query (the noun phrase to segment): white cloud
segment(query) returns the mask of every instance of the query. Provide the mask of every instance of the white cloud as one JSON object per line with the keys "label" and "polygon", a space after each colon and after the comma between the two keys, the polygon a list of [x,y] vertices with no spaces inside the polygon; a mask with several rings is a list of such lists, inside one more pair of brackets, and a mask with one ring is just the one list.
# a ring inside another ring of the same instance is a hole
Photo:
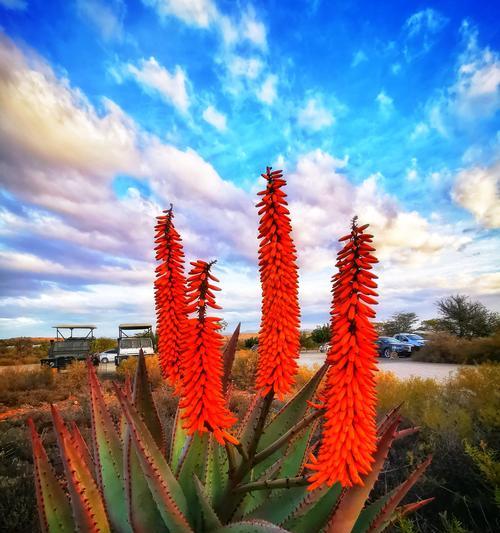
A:
{"label": "white cloud", "polygon": [[490,167],[471,167],[460,172],[457,176],[452,193],[452,198],[460,205],[472,213],[477,221],[485,227],[494,228],[500,227],[500,163],[497,163]]}
{"label": "white cloud", "polygon": [[24,10],[27,8],[27,4],[26,0],[0,0],[0,6],[2,6],[8,9],[13,10]]}
{"label": "white cloud", "polygon": [[217,16],[218,12],[214,3],[210,0],[142,0],[145,5],[155,8],[159,15],[163,17],[168,15],[177,17],[187,24],[203,28],[207,28]]}
{"label": "white cloud", "polygon": [[379,105],[379,109],[384,113],[389,113],[393,110],[394,106],[393,103],[393,99],[389,96],[382,90],[378,94],[375,99],[376,101]]}
{"label": "white cloud", "polygon": [[326,108],[322,104],[318,98],[309,98],[303,108],[299,109],[297,117],[298,125],[303,128],[312,131],[317,131],[330,126],[334,123],[335,119],[332,113]]}
{"label": "white cloud", "polygon": [[406,170],[406,174],[405,176],[407,181],[415,181],[418,177],[418,172],[417,157],[416,159],[415,157],[411,159],[410,165]]}
{"label": "white cloud", "polygon": [[252,80],[257,78],[263,69],[264,65],[261,59],[257,57],[252,57],[246,58],[238,55],[234,55],[228,60],[227,66],[231,74],[235,76],[239,76],[247,78]]}
{"label": "white cloud", "polygon": [[161,17],[173,16],[181,20],[188,25],[204,29],[215,28],[221,35],[225,45],[232,45],[243,40],[262,50],[267,50],[267,32],[264,23],[258,19],[255,10],[251,6],[242,12],[239,18],[232,18],[220,12],[213,0],[142,0],[145,5],[154,8]]}
{"label": "white cloud", "polygon": [[354,53],[353,58],[351,64],[352,67],[355,67],[362,63],[367,61],[368,59],[366,55],[363,50],[359,50]]}
{"label": "white cloud", "polygon": [[165,101],[171,103],[181,111],[186,112],[190,104],[186,87],[187,77],[183,69],[178,64],[175,68],[175,73],[171,73],[164,67],[160,65],[153,56],[147,60],[143,59],[139,62],[139,67],[131,64],[126,65],[128,70],[142,87],[147,90],[153,90],[159,93]]}
{"label": "white cloud", "polygon": [[412,37],[422,32],[437,33],[446,25],[448,19],[432,8],[427,8],[411,15],[405,22],[405,27],[410,37]]}
{"label": "white cloud", "polygon": [[460,28],[465,44],[465,48],[457,63],[453,82],[447,87],[443,89],[427,103],[429,125],[435,129],[444,136],[448,136],[456,128],[461,129],[473,126],[479,121],[492,118],[500,109],[500,57],[498,53],[487,48],[481,48],[478,44],[478,34],[476,29],[472,27],[465,20]]}
{"label": "white cloud", "polygon": [[278,80],[278,76],[271,74],[267,76],[267,77],[261,87],[257,91],[257,98],[261,101],[269,105],[273,103],[277,96],[277,92],[276,88]]}
{"label": "white cloud", "polygon": [[424,137],[428,134],[429,130],[429,126],[424,122],[421,122],[417,123],[414,129],[410,135],[410,139],[413,141],[420,138]]}
{"label": "white cloud", "polygon": [[211,105],[204,110],[202,115],[204,120],[220,131],[225,131],[227,128],[227,121],[226,116],[218,111]]}
{"label": "white cloud", "polygon": [[97,28],[104,40],[121,40],[123,37],[123,22],[126,8],[122,0],[113,0],[105,3],[100,0],[77,0],[77,8],[80,15],[86,19]]}
{"label": "white cloud", "polygon": [[240,33],[249,41],[255,45],[263,49],[267,48],[266,28],[264,24],[256,19],[256,15],[254,9],[250,9],[245,13],[243,15],[240,24]]}

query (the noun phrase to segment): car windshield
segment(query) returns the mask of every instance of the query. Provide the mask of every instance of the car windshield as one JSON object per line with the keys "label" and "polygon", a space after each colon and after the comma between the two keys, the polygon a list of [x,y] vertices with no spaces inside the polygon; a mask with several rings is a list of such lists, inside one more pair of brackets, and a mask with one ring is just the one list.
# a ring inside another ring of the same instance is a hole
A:
{"label": "car windshield", "polygon": [[384,342],[393,343],[397,343],[402,342],[397,339],[392,337],[380,337],[380,340]]}
{"label": "car windshield", "polygon": [[414,334],[410,334],[406,336],[412,340],[424,340],[422,339],[424,338],[419,335]]}

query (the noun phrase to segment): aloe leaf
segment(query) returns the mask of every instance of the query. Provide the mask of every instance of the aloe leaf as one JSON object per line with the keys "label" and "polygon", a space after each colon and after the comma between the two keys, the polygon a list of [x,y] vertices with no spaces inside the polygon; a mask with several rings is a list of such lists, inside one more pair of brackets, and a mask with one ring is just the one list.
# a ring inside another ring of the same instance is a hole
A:
{"label": "aloe leaf", "polygon": [[73,529],[73,525],[71,505],[55,475],[48,459],[47,454],[36,429],[33,420],[29,418],[28,423],[32,445],[34,465],[35,481],[37,504],[41,526],[43,533],[65,533]]}
{"label": "aloe leaf", "polygon": [[143,532],[163,531],[165,528],[165,524],[151,492],[146,478],[141,467],[139,459],[133,445],[128,427],[125,432],[124,443],[124,477],[126,493],[126,497],[129,519],[134,531]]}
{"label": "aloe leaf", "polygon": [[198,477],[194,473],[193,478],[194,484],[203,519],[202,525],[203,531],[210,531],[222,527],[222,524],[220,520],[212,507],[208,496],[203,486]]}
{"label": "aloe leaf", "polygon": [[95,479],[97,479],[97,474],[95,468],[95,464],[92,457],[90,450],[77,425],[75,421],[73,420],[70,425],[70,431],[71,435],[75,442],[75,444],[80,451],[82,455],[82,457],[92,473]]}
{"label": "aloe leaf", "polygon": [[224,370],[222,382],[223,389],[224,393],[227,391],[235,356],[240,331],[241,323],[239,323],[233,333],[230,339],[226,345],[223,352],[223,360]]}
{"label": "aloe leaf", "polygon": [[110,526],[108,520],[102,495],[84,459],[77,449],[75,442],[65,425],[57,409],[51,404],[51,409],[54,427],[67,481],[75,525],[78,530],[89,532],[110,531]]}
{"label": "aloe leaf", "polygon": [[[269,522],[261,520],[250,520],[248,521],[242,521],[229,524],[214,531],[214,533],[290,533],[286,530]],[[308,533],[312,533],[311,529]]]}
{"label": "aloe leaf", "polygon": [[187,432],[183,429],[182,412],[179,406],[178,406],[176,411],[172,433],[171,442],[168,456],[172,471],[177,472],[183,451],[183,450],[187,449],[187,445],[188,437]]}
{"label": "aloe leaf", "polygon": [[189,438],[189,445],[180,463],[177,478],[185,496],[192,521],[195,524],[199,524],[201,520],[200,510],[197,504],[198,500],[193,474],[195,474],[198,478],[203,477],[203,472],[206,460],[209,436],[207,432],[202,434],[196,433]]}
{"label": "aloe leaf", "polygon": [[264,399],[260,394],[255,394],[253,397],[251,402],[247,409],[246,413],[238,428],[237,434],[237,438],[243,447],[247,449],[252,441],[255,431],[255,427],[262,411]]}
{"label": "aloe leaf", "polygon": [[320,531],[331,514],[343,490],[338,482],[331,487],[327,487],[319,488],[311,492],[307,492],[306,487],[302,487],[304,492],[300,501],[293,512],[285,519],[280,523],[285,527],[296,533],[309,533],[315,531]]}
{"label": "aloe leaf", "polygon": [[370,525],[367,531],[371,533],[379,533],[387,526],[390,521],[397,506],[423,474],[430,464],[433,458],[430,455],[426,460],[417,467],[408,478],[393,491],[388,499],[379,513]]}
{"label": "aloe leaf", "polygon": [[136,408],[157,444],[160,449],[164,452],[166,444],[163,428],[161,423],[155,403],[152,396],[150,383],[148,377],[145,359],[142,349],[139,354],[137,367],[134,379],[133,390],[133,402]]}
{"label": "aloe leaf", "polygon": [[411,513],[412,513],[435,500],[436,498],[432,497],[427,499],[397,507],[396,509],[396,513],[399,517],[403,517]]}
{"label": "aloe leaf", "polygon": [[283,407],[265,427],[257,448],[259,452],[273,443],[277,439],[290,429],[302,418],[309,407],[306,401],[310,401],[313,397],[319,384],[324,376],[328,365],[324,364],[302,389],[286,404]]}
{"label": "aloe leaf", "polygon": [[[244,500],[250,499],[254,503],[253,507],[247,506],[246,516],[265,519],[275,523],[281,523],[293,512],[300,503],[307,492],[307,486],[282,489],[274,489],[271,491],[259,491],[251,492]],[[288,445],[284,455],[279,461],[278,478],[293,478],[299,475],[304,464],[310,440],[318,423],[313,423],[294,438]]]}
{"label": "aloe leaf", "polygon": [[113,528],[121,532],[131,532],[132,530],[127,510],[126,503],[123,469],[123,454],[119,436],[113,421],[105,403],[101,388],[93,366],[89,363],[88,372],[90,391],[90,397],[92,437],[98,484],[104,497],[109,519]]}
{"label": "aloe leaf", "polygon": [[314,394],[326,371],[327,367],[324,364],[305,386],[285,405],[268,424],[265,428],[258,444],[256,461],[259,463],[254,466],[254,472],[257,477],[284,452],[279,448],[262,460],[259,460],[259,453],[265,450],[288,432],[293,433],[292,429],[299,421],[303,420],[306,412],[309,407],[307,402],[313,398]]}
{"label": "aloe leaf", "polygon": [[228,467],[227,458],[225,461],[221,456],[222,448],[217,442],[211,433],[209,438],[206,462],[204,470],[204,484],[205,490],[212,503],[213,507],[217,507],[220,503],[226,489],[228,480]]}
{"label": "aloe leaf", "polygon": [[181,487],[172,472],[166,460],[146,425],[135,408],[118,387],[115,387],[116,394],[126,416],[132,442],[149,487],[163,519],[169,530],[183,532],[188,532],[192,531],[186,517],[188,513],[187,502]]}
{"label": "aloe leaf", "polygon": [[328,523],[327,530],[341,533],[355,531],[359,533],[366,530],[368,523],[362,519],[360,514],[363,509],[383,466],[395,436],[400,421],[398,414],[393,414],[391,417],[392,424],[384,424],[384,433],[380,436],[374,456],[374,461],[372,465],[372,470],[363,478],[364,486],[356,485],[346,490],[341,497],[338,507]]}
{"label": "aloe leaf", "polygon": [[284,456],[283,464],[280,470],[279,477],[283,478],[299,476],[302,471],[307,458],[308,451],[311,440],[315,432],[319,422],[315,421],[288,443]]}
{"label": "aloe leaf", "polygon": [[[271,491],[269,490],[264,490],[252,491],[245,493],[233,516],[234,520],[242,519],[248,516],[265,502],[269,497]],[[283,458],[281,458],[270,466],[256,481],[268,481],[274,479],[282,466],[283,462]],[[268,518],[259,516],[259,518]]]}

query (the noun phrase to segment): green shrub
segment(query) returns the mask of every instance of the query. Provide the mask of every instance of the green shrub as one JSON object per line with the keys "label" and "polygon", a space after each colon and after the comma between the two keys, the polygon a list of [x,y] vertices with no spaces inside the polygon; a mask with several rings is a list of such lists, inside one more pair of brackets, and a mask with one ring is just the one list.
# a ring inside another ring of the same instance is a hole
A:
{"label": "green shrub", "polygon": [[500,333],[497,333],[489,337],[468,339],[462,338],[446,333],[438,333],[432,336],[423,347],[412,356],[414,360],[420,361],[446,363],[465,364],[476,364],[489,361],[494,362],[500,362]]}

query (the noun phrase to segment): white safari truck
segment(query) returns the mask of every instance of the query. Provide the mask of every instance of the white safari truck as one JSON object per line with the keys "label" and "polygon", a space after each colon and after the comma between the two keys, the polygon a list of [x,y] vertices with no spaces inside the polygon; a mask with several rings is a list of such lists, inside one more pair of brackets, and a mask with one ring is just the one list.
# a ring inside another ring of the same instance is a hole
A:
{"label": "white safari truck", "polygon": [[119,327],[118,348],[118,352],[115,358],[115,365],[118,366],[124,360],[130,357],[137,356],[142,348],[144,355],[154,355],[152,324],[140,323],[137,324],[120,324]]}

